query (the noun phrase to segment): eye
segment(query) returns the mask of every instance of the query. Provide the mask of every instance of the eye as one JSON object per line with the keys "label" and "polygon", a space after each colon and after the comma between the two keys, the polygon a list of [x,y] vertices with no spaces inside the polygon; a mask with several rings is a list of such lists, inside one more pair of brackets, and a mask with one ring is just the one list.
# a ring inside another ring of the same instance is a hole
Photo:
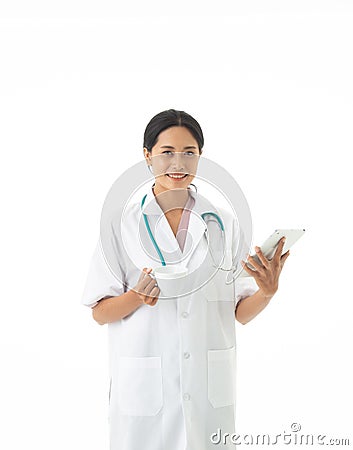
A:
{"label": "eye", "polygon": [[173,153],[169,150],[165,150],[167,151],[163,151],[162,154],[169,154]]}
{"label": "eye", "polygon": [[191,151],[189,151],[185,153],[189,156],[191,156],[195,155],[195,152]]}

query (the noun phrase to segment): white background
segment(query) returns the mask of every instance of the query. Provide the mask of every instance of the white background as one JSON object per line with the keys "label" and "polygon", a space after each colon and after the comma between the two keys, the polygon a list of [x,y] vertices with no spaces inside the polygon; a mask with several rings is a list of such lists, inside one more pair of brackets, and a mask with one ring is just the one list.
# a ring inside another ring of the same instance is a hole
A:
{"label": "white background", "polygon": [[107,326],[96,325],[89,309],[79,305],[89,263],[99,232],[100,213],[107,192],[119,175],[142,158],[143,133],[150,118],[169,107],[186,111],[199,121],[205,136],[204,155],[227,167],[244,191],[253,214],[255,244],[260,245],[275,228],[306,228],[306,234],[293,248],[281,275],[279,290],[267,308],[248,325],[237,324],[238,365],[237,396],[238,433],[288,433],[292,422],[301,423],[302,433],[323,434],[336,438],[352,439],[352,291],[351,287],[352,165],[349,158],[352,151],[353,96],[352,79],[353,6],[351,1],[298,1],[136,2],[88,2],[67,0],[59,2],[2,2],[0,9],[1,282],[1,377],[0,392],[2,415],[0,447],[9,450],[22,448],[95,450],[108,448],[108,393]]}

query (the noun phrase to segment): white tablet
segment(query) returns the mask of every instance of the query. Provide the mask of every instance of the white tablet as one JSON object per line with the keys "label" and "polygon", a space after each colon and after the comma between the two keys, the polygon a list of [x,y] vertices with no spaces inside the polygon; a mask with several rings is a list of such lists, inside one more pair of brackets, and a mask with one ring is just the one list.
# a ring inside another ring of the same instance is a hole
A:
{"label": "white tablet", "polygon": [[[260,247],[264,255],[267,259],[271,260],[275,253],[277,245],[282,237],[284,236],[286,237],[286,241],[282,251],[282,255],[287,252],[288,249],[305,233],[305,229],[276,229]],[[243,269],[239,275],[240,277],[247,276],[252,276]],[[262,265],[262,264],[257,255],[251,255],[255,261]],[[247,261],[247,266],[251,269],[255,268]]]}

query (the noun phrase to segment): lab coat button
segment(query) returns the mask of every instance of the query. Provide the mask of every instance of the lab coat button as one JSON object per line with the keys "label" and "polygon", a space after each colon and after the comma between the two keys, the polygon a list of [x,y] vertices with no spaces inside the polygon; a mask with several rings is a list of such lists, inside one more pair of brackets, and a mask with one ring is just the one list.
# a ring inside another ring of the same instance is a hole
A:
{"label": "lab coat button", "polygon": [[184,358],[186,358],[186,359],[190,357],[190,353],[186,352],[184,354]]}
{"label": "lab coat button", "polygon": [[190,400],[190,394],[186,393],[185,392],[183,396],[184,400]]}
{"label": "lab coat button", "polygon": [[181,314],[183,318],[187,318],[189,314],[187,314],[189,313],[185,311]]}

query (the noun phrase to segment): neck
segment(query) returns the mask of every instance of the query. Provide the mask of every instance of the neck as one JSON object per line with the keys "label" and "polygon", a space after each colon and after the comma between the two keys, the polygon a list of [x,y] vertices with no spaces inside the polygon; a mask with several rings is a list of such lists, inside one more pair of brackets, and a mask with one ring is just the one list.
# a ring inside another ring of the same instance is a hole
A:
{"label": "neck", "polygon": [[164,213],[169,212],[179,212],[183,210],[187,202],[189,195],[188,189],[181,188],[173,189],[165,189],[158,184],[155,184],[152,188],[154,194],[157,202],[161,208]]}

